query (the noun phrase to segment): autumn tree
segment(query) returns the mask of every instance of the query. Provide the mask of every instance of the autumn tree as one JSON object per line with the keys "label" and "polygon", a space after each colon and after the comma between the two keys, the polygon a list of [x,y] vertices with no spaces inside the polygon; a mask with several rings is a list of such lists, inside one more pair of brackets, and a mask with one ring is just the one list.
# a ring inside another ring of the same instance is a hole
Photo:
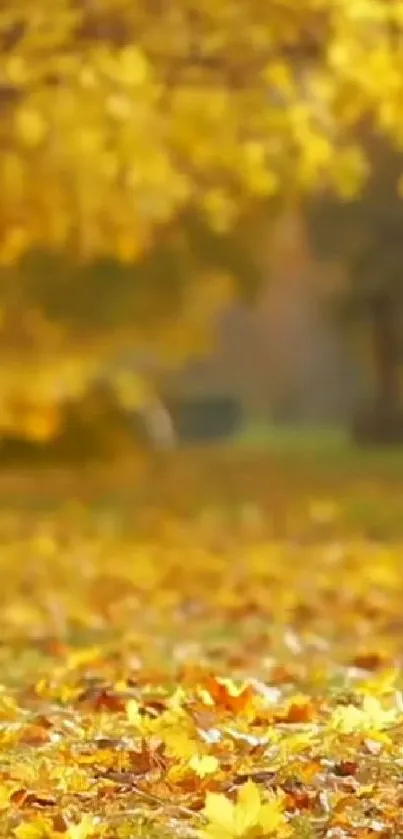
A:
{"label": "autumn tree", "polygon": [[4,406],[28,400],[55,405],[67,392],[79,393],[108,362],[131,350],[171,356],[177,361],[205,342],[205,329],[225,300],[243,285],[251,270],[241,271],[234,285],[229,279],[246,253],[238,230],[246,231],[257,206],[324,184],[347,197],[359,187],[368,171],[364,155],[354,137],[354,127],[366,115],[394,138],[401,132],[403,3],[399,0],[267,0],[99,0],[6,0],[0,8],[0,189],[2,200],[0,223],[1,385]]}

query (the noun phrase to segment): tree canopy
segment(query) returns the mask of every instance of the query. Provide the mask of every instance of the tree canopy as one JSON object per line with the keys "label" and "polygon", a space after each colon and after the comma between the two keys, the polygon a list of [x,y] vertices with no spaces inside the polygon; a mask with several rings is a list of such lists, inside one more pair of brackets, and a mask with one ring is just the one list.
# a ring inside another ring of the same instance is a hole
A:
{"label": "tree canopy", "polygon": [[370,113],[385,129],[401,133],[403,3],[399,0],[217,0],[163,2],[159,0],[40,0],[5,1],[0,12],[0,95],[1,137],[0,186],[2,198],[0,253],[8,262],[32,245],[67,247],[85,256],[107,252],[125,259],[135,258],[151,241],[159,225],[173,219],[184,207],[196,202],[214,225],[227,226],[243,201],[297,185],[308,186],[325,176],[349,193],[364,170],[358,149],[346,143],[350,129]]}
{"label": "tree canopy", "polygon": [[1,392],[20,385],[57,400],[61,381],[74,380],[76,390],[108,359],[131,347],[151,347],[179,358],[205,341],[204,327],[231,292],[229,274],[248,286],[253,269],[240,234],[258,207],[284,196],[325,186],[348,198],[361,186],[369,169],[356,132],[365,120],[400,143],[403,94],[403,0],[134,0],[4,0],[0,10],[0,264],[0,346],[2,354]]}

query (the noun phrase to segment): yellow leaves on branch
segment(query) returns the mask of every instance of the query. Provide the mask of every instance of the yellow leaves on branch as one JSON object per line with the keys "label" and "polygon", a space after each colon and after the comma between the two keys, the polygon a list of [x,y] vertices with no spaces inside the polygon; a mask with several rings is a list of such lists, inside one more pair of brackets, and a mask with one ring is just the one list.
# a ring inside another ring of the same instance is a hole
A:
{"label": "yellow leaves on branch", "polygon": [[[146,0],[78,4],[73,0],[37,0],[33,16],[31,0],[22,0],[18,5],[6,0],[0,10],[1,134],[0,189],[2,197],[0,252],[4,249],[6,262],[15,260],[34,243],[73,247],[85,255],[105,252],[136,257],[139,228],[142,242],[163,222],[172,220],[187,205],[197,203],[218,229],[230,226],[245,202],[290,187],[311,188],[322,182],[340,183],[342,194],[350,195],[360,184],[364,167],[356,151],[346,148],[344,133],[370,113],[384,130],[401,139],[402,60],[393,40],[403,33],[403,1],[386,3],[381,0],[286,0],[282,3],[227,0],[206,2],[195,8],[194,0],[177,0],[162,5],[156,23],[154,7]],[[18,178],[12,178],[6,161],[12,154],[18,161]]]}
{"label": "yellow leaves on branch", "polygon": [[46,138],[47,126],[46,121],[39,111],[29,107],[24,107],[16,113],[16,131],[23,144],[29,147],[36,147]]}
{"label": "yellow leaves on branch", "polygon": [[118,84],[133,88],[144,85],[148,82],[150,71],[149,64],[143,51],[134,45],[131,45],[122,49],[117,55],[112,57],[107,51],[105,54],[103,68],[109,78]]}
{"label": "yellow leaves on branch", "polygon": [[207,827],[200,831],[200,839],[255,839],[272,836],[278,839],[284,839],[291,834],[291,829],[287,823],[284,808],[283,796],[270,793],[263,801],[259,788],[253,781],[249,780],[239,790],[237,800],[235,804],[223,794],[207,793],[204,815],[208,821]]}

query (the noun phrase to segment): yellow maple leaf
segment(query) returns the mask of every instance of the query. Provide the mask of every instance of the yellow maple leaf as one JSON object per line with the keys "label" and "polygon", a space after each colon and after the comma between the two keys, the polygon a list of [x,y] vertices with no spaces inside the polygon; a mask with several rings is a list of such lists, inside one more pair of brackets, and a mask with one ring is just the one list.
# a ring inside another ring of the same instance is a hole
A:
{"label": "yellow maple leaf", "polygon": [[53,829],[49,820],[40,817],[29,822],[22,822],[14,831],[14,835],[19,839],[61,839],[62,836],[65,839],[87,839],[94,834],[96,823],[95,819],[91,815],[86,815],[76,824],[70,824],[66,832],[61,833]]}
{"label": "yellow maple leaf", "polygon": [[399,670],[395,667],[389,667],[378,674],[370,678],[357,686],[357,692],[364,695],[380,697],[392,694],[396,691],[396,685],[399,675]]}
{"label": "yellow maple leaf", "polygon": [[167,749],[168,754],[176,758],[191,760],[195,755],[195,751],[197,747],[197,742],[185,731],[181,731],[175,728],[164,730],[161,736]]}
{"label": "yellow maple leaf", "polygon": [[19,839],[51,839],[52,835],[52,829],[49,821],[40,817],[29,822],[23,822],[14,829],[14,835]]}
{"label": "yellow maple leaf", "polygon": [[10,806],[10,799],[13,792],[16,786],[8,786],[2,784],[0,787],[0,811],[5,809]]}
{"label": "yellow maple leaf", "polygon": [[200,836],[204,839],[231,839],[231,837],[236,836],[235,829],[235,806],[224,794],[211,793],[207,793],[204,814],[209,823],[206,828],[200,831]]}
{"label": "yellow maple leaf", "polygon": [[379,701],[376,697],[368,695],[364,697],[362,708],[358,708],[352,705],[336,708],[332,717],[331,724],[333,728],[345,734],[356,732],[360,732],[379,731],[392,724],[396,721],[397,715],[396,708],[384,709]]}
{"label": "yellow maple leaf", "polygon": [[200,755],[194,754],[190,760],[188,765],[198,776],[202,778],[208,775],[213,774],[219,769],[219,762],[217,758],[211,755]]}
{"label": "yellow maple leaf", "polygon": [[96,821],[93,817],[89,815],[85,815],[77,824],[69,826],[67,832],[63,835],[65,835],[66,839],[86,839],[94,834],[96,827]]}
{"label": "yellow maple leaf", "polygon": [[201,839],[248,839],[272,836],[282,839],[290,835],[291,830],[287,824],[284,809],[283,796],[272,793],[266,800],[262,801],[259,788],[253,781],[249,780],[239,790],[237,803],[233,803],[224,794],[207,793],[204,814],[208,822],[207,827],[200,831]]}

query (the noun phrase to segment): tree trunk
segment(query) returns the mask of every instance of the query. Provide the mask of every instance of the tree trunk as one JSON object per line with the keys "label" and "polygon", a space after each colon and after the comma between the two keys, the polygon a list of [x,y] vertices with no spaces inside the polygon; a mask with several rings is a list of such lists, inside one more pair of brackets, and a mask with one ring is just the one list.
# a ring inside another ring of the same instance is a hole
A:
{"label": "tree trunk", "polygon": [[384,416],[388,416],[392,419],[396,419],[401,410],[400,397],[399,367],[400,343],[397,329],[394,304],[391,299],[382,295],[375,300],[372,310],[373,347],[375,376],[375,395],[376,403]]}
{"label": "tree trunk", "polygon": [[400,340],[396,315],[396,309],[393,301],[385,295],[380,294],[373,302],[370,312],[374,371],[375,377],[375,392],[372,404],[361,409],[356,417],[353,430],[355,439],[359,444],[401,444],[403,440],[403,412],[401,403],[399,374],[400,358]]}

